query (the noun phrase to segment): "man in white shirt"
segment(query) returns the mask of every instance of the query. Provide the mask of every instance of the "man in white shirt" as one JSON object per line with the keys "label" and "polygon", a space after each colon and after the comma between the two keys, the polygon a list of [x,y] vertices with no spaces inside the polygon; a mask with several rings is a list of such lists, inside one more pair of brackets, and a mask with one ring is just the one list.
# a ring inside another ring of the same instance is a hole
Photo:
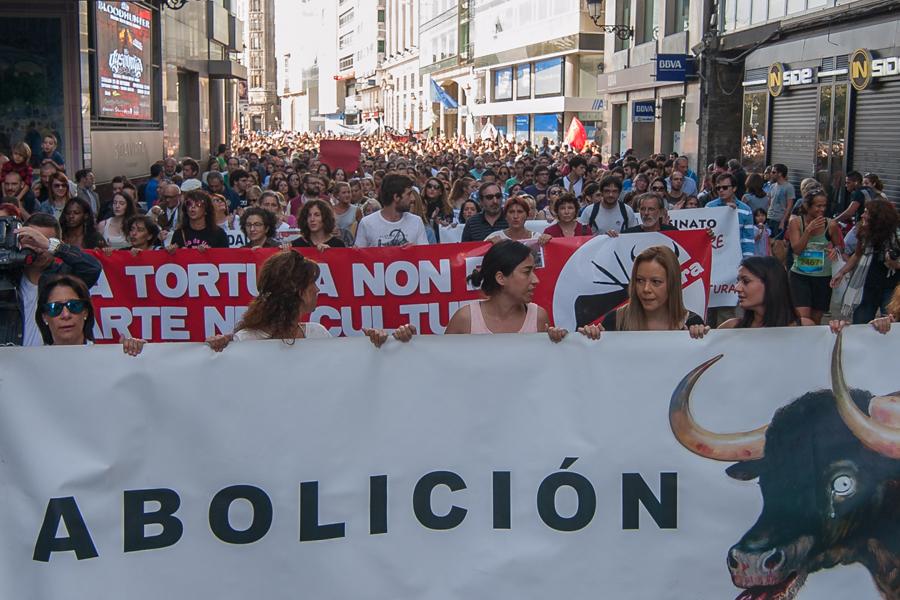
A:
{"label": "man in white shirt", "polygon": [[419,217],[409,213],[412,200],[413,181],[405,175],[388,174],[382,181],[379,201],[384,208],[363,218],[358,225],[355,243],[356,247],[378,247],[428,244],[423,221]]}

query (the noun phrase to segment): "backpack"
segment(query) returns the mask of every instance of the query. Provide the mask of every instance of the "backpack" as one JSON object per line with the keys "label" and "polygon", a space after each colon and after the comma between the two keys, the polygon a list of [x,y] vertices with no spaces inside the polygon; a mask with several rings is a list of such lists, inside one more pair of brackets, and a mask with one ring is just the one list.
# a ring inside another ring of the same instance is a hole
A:
{"label": "backpack", "polygon": [[[596,219],[599,213],[601,203],[599,202],[593,204],[590,217],[588,223],[592,230],[599,234],[602,234],[606,232],[600,232],[596,224]],[[622,217],[623,223],[620,229],[620,233],[625,231],[629,225],[628,214],[624,203],[620,201],[617,203]]]}

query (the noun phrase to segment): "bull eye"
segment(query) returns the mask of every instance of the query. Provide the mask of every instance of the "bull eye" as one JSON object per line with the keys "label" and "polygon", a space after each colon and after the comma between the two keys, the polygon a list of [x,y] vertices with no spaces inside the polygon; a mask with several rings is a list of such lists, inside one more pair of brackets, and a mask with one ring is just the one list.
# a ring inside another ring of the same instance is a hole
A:
{"label": "bull eye", "polygon": [[832,492],[835,496],[842,497],[846,497],[852,495],[855,491],[856,482],[853,478],[847,475],[839,475],[832,480]]}

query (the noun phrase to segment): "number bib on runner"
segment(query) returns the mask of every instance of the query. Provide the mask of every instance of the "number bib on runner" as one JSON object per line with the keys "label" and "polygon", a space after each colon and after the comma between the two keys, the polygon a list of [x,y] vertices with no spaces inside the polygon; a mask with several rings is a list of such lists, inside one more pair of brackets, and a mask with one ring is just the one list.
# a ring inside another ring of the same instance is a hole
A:
{"label": "number bib on runner", "polygon": [[822,273],[825,267],[826,253],[825,245],[818,243],[810,243],[795,260],[798,271],[805,274],[813,274]]}

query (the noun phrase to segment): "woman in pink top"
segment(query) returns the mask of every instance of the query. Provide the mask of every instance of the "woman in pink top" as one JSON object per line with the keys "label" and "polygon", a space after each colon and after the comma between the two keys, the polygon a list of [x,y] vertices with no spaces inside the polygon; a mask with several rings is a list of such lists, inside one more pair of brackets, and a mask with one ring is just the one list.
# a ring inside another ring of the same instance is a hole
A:
{"label": "woman in pink top", "polygon": [[[539,281],[535,273],[535,263],[530,249],[518,241],[504,240],[493,245],[485,255],[481,267],[469,275],[469,281],[486,295],[486,299],[462,307],[453,314],[445,333],[450,334],[486,334],[547,332],[554,342],[561,341],[566,334],[565,330],[551,327],[546,310],[531,302],[534,290]],[[600,331],[588,331],[581,327],[580,332],[589,337],[596,339]]]}

